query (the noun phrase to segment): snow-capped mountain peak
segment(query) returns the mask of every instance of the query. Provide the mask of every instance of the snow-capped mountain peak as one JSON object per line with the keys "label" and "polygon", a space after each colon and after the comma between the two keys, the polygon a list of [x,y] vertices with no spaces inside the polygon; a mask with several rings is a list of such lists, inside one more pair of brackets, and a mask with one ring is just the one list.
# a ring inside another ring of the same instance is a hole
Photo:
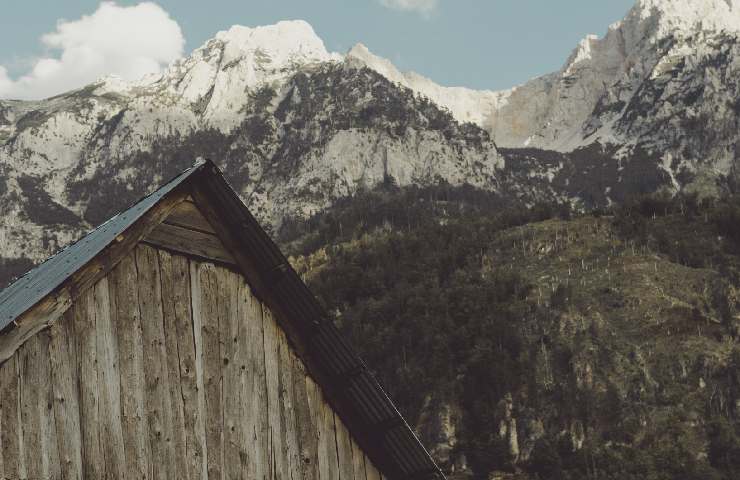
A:
{"label": "snow-capped mountain peak", "polygon": [[247,93],[256,91],[263,86],[277,88],[300,69],[313,64],[322,64],[342,61],[343,55],[329,52],[310,24],[301,20],[279,22],[273,25],[252,28],[236,25],[227,30],[217,33],[215,37],[197,49],[188,57],[175,62],[155,81],[142,86],[154,92],[164,89],[170,95],[163,97],[166,102],[188,105],[198,118],[225,132],[229,131],[240,122],[241,114],[249,100]]}
{"label": "snow-capped mountain peak", "polygon": [[347,53],[346,58],[347,62],[353,66],[362,67],[364,66],[374,70],[394,82],[403,84],[407,84],[407,78],[393,63],[386,59],[374,54],[362,43],[358,43]]}
{"label": "snow-capped mountain peak", "polygon": [[[442,86],[417,73],[405,72],[359,43],[345,55],[330,52],[308,23],[295,20],[258,28],[235,26],[218,34],[187,57],[174,62],[163,73],[132,83],[110,76],[72,92],[39,102],[0,101],[0,208],[0,215],[19,222],[0,225],[0,245],[16,230],[26,235],[0,254],[19,258],[23,245],[38,237],[49,217],[23,210],[31,205],[13,199],[38,198],[42,192],[67,215],[69,228],[48,245],[66,243],[83,228],[103,219],[100,195],[109,191],[125,196],[166,178],[175,162],[201,155],[224,161],[262,218],[276,225],[285,217],[309,215],[359,187],[391,177],[403,185],[438,176],[454,184],[469,183],[534,199],[544,194],[606,204],[633,190],[652,191],[664,184],[675,190],[695,184],[715,189],[736,173],[740,102],[740,0],[640,0],[622,21],[613,24],[602,38],[591,34],[578,44],[561,69],[504,92]],[[568,154],[584,151],[601,155],[598,163],[577,154],[569,167]],[[522,157],[506,151],[527,146]],[[560,151],[538,158],[537,149]]]}
{"label": "snow-capped mountain peak", "polygon": [[638,0],[628,16],[627,21],[634,20],[653,23],[657,36],[663,36],[667,34],[693,31],[697,29],[709,31],[740,31],[740,1],[736,0]]}
{"label": "snow-capped mountain peak", "polygon": [[346,55],[345,62],[354,68],[365,67],[370,68],[393,82],[410,89],[447,109],[459,122],[470,122],[483,126],[487,121],[487,113],[505,102],[510,92],[495,92],[487,90],[478,90],[462,87],[448,87],[440,85],[428,78],[414,72],[402,72],[390,61],[374,54],[364,44],[358,43]]}
{"label": "snow-capped mountain peak", "polygon": [[[177,77],[183,70],[198,73],[198,77],[213,77],[222,74],[232,77],[231,81],[246,80],[248,86],[253,86],[265,81],[272,81],[284,76],[307,64],[322,62],[340,61],[343,56],[327,51],[322,41],[307,22],[300,20],[294,21],[281,21],[274,25],[256,27],[252,28],[236,25],[227,30],[219,32],[213,39],[194,51],[190,57],[174,65],[165,75]],[[201,87],[194,94],[204,95],[209,89]]]}
{"label": "snow-capped mountain peak", "polygon": [[[371,187],[391,177],[400,185],[444,179],[451,184],[469,184],[488,189],[496,189],[496,173],[503,165],[501,156],[485,131],[469,125],[461,126],[434,104],[411,94],[396,83],[435,86],[429,80],[397,73],[396,82],[385,81],[380,74],[343,63],[345,56],[329,52],[309,24],[300,20],[253,28],[236,26],[218,34],[187,57],[174,62],[161,74],[133,83],[106,76],[83,88],[39,102],[0,101],[0,217],[13,220],[0,224],[0,258],[42,258],[59,245],[67,243],[85,228],[98,223],[115,211],[108,206],[142,194],[149,185],[162,182],[200,155],[219,161],[261,220],[276,226],[286,219],[308,216],[361,188]],[[50,226],[62,223],[65,227],[33,252],[24,249]],[[380,66],[365,48],[365,61]],[[36,204],[26,199],[43,197],[48,202]],[[388,61],[385,72],[397,71]],[[111,202],[96,200],[102,194]]]}
{"label": "snow-capped mountain peak", "polygon": [[236,25],[226,31],[222,31],[217,34],[215,39],[223,43],[223,61],[227,63],[236,60],[251,56],[254,61],[262,65],[271,65],[274,69],[294,63],[306,63],[339,60],[341,56],[327,51],[323,42],[317,35],[309,23],[301,20],[281,21],[274,25],[256,27],[252,28]]}

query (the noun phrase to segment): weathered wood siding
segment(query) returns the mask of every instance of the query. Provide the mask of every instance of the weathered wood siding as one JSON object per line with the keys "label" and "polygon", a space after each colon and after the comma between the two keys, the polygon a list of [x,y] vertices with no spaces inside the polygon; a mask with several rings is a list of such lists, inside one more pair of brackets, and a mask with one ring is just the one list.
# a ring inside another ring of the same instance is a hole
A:
{"label": "weathered wood siding", "polygon": [[222,266],[140,244],[105,277],[84,293],[51,328],[34,336],[0,367],[0,479],[154,478],[159,479],[261,479],[379,480],[383,478],[326,401],[320,388],[309,375],[269,310],[254,297],[242,276]]}

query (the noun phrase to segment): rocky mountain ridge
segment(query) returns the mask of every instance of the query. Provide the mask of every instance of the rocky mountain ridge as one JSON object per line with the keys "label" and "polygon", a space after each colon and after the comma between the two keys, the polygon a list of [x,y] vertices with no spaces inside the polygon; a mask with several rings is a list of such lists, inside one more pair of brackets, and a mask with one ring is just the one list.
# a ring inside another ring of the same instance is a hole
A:
{"label": "rocky mountain ridge", "polygon": [[[740,106],[740,0],[640,0],[624,20],[611,26],[605,36],[584,38],[560,70],[502,93],[441,86],[419,75],[401,71],[360,44],[344,55],[329,52],[307,23],[298,21],[257,28],[232,27],[159,74],[131,83],[108,77],[75,91],[38,102],[0,101],[0,286],[202,157],[213,158],[261,222],[281,239],[294,264],[383,375],[439,461],[462,478],[505,468],[537,478],[725,478],[673,476],[667,471],[718,465],[712,442],[724,439],[708,422],[717,416],[727,421],[740,410],[737,338],[740,304],[737,282],[740,208],[699,202],[692,196],[737,193],[737,148]],[[630,205],[630,196],[663,191],[676,198]],[[571,208],[595,212],[571,219]]]}
{"label": "rocky mountain ridge", "polygon": [[611,26],[604,38],[586,37],[559,71],[502,93],[441,86],[414,73],[403,73],[359,44],[345,55],[329,52],[307,22],[293,21],[258,28],[232,27],[159,74],[131,83],[108,77],[81,89],[41,101],[0,101],[0,213],[7,220],[0,225],[1,257],[39,261],[202,155],[216,159],[261,221],[277,229],[286,218],[306,217],[359,190],[389,180],[404,185],[445,181],[455,185],[466,183],[530,205],[538,201],[566,201],[585,208],[615,203],[637,192],[693,190],[710,195],[735,188],[737,131],[740,9],[736,0],[639,0],[624,20]]}
{"label": "rocky mountain ridge", "polygon": [[430,101],[396,85],[370,69],[350,66],[339,55],[328,53],[309,25],[299,21],[252,29],[237,26],[218,35],[186,59],[174,63],[164,74],[128,84],[109,77],[79,90],[38,102],[0,101],[0,212],[7,221],[0,225],[1,255],[7,259],[42,259],[193,162],[199,155],[216,160],[262,222],[275,228],[287,217],[305,217],[362,188],[390,179],[400,184],[443,180],[455,184],[469,183],[485,189],[495,188],[495,172],[503,162],[489,136],[478,127],[462,125]]}
{"label": "rocky mountain ridge", "polygon": [[413,73],[400,74],[389,62],[375,57],[362,47],[354,48],[347,56],[380,72],[388,78],[427,96],[448,108],[459,121],[471,121],[486,129],[499,147],[550,150],[566,153],[587,150],[610,150],[610,164],[619,170],[625,160],[638,159],[655,172],[659,184],[674,192],[684,189],[710,195],[729,190],[737,182],[735,146],[737,142],[738,49],[737,42],[740,25],[740,2],[733,0],[639,0],[623,20],[612,24],[604,36],[588,35],[576,48],[559,71],[537,78],[507,91],[495,92],[441,87]]}
{"label": "rocky mountain ridge", "polygon": [[533,80],[513,90],[506,104],[495,109],[489,117],[489,125],[498,143],[507,146],[531,146],[568,151],[596,140],[622,142],[631,140],[617,122],[630,114],[630,101],[640,95],[640,86],[664,83],[671,79],[673,74],[679,74],[683,63],[699,57],[715,55],[714,44],[719,39],[735,36],[740,29],[740,4],[734,1],[714,0],[639,0],[622,21],[612,24],[603,37],[588,35],[577,47],[560,71]]}

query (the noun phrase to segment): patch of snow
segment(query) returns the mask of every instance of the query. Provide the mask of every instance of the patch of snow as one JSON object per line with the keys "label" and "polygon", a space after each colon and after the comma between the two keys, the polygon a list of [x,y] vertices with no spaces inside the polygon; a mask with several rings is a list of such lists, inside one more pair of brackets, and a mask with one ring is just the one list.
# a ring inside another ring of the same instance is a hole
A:
{"label": "patch of snow", "polygon": [[740,31],[740,0],[639,0],[628,16],[628,19],[635,16],[640,22],[653,21],[657,24],[656,34],[660,36],[682,32],[700,30],[736,32]]}
{"label": "patch of snow", "polygon": [[429,99],[438,105],[448,109],[455,119],[460,122],[471,122],[483,127],[487,122],[491,112],[498,107],[505,105],[511,94],[510,90],[499,92],[487,90],[475,90],[463,87],[450,87],[442,86],[425,77],[414,72],[401,72],[388,60],[378,56],[369,51],[362,43],[356,45],[347,53],[345,61],[351,66],[358,67],[367,67],[379,73],[391,81],[407,88]]}

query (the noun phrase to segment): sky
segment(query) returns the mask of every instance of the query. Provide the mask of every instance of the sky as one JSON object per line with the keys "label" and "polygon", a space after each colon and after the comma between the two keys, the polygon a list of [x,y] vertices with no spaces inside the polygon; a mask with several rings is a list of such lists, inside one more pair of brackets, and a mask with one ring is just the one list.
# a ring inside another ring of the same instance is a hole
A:
{"label": "sky", "polygon": [[3,13],[0,19],[0,98],[41,98],[79,87],[103,75],[113,73],[127,79],[134,79],[146,73],[160,70],[173,60],[192,51],[217,33],[235,24],[254,26],[271,24],[281,20],[302,19],[308,21],[325,43],[328,50],[344,53],[360,41],[374,53],[389,59],[402,70],[413,70],[443,85],[497,90],[509,88],[539,75],[559,69],[580,40],[588,34],[603,35],[610,24],[623,18],[635,0],[223,0],[175,0],[102,2],[90,0],[1,0]]}

